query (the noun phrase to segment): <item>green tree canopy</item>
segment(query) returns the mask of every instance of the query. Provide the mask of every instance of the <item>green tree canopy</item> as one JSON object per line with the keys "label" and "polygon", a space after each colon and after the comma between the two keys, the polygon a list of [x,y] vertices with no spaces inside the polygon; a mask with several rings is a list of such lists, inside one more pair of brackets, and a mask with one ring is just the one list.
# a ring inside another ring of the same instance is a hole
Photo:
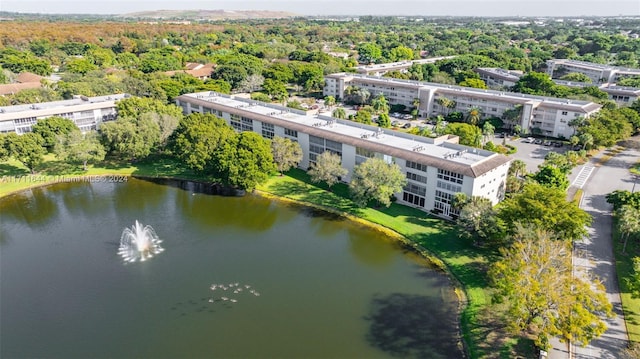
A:
{"label": "green tree canopy", "polygon": [[214,168],[213,159],[214,152],[227,141],[236,135],[234,130],[222,119],[210,114],[191,113],[183,118],[169,140],[169,147],[174,155],[189,167],[199,172],[208,173],[212,173]]}
{"label": "green tree canopy", "polygon": [[513,234],[516,229],[516,223],[521,223],[525,225],[530,225],[541,230],[546,230],[553,234],[554,238],[566,241],[578,240],[587,234],[585,227],[592,222],[590,215],[578,207],[578,203],[566,201],[566,193],[562,190],[556,188],[546,187],[537,183],[533,182],[526,184],[521,192],[517,193],[506,199],[498,205],[498,216],[505,222],[508,233]]}
{"label": "green tree canopy", "polygon": [[555,84],[548,75],[544,73],[534,72],[530,72],[519,79],[515,85],[513,89],[514,91],[527,94],[542,95],[549,95],[554,91]]}
{"label": "green tree canopy", "polygon": [[547,187],[556,188],[563,190],[567,189],[569,185],[569,181],[566,174],[563,170],[558,167],[550,165],[542,165],[539,170],[539,171],[532,175],[533,179],[540,184]]}
{"label": "green tree canopy", "polygon": [[159,125],[151,118],[143,116],[139,118],[129,117],[121,117],[114,121],[103,123],[100,128],[100,132],[102,136],[102,142],[109,153],[119,156],[124,159],[135,161],[147,157],[160,142],[160,137],[161,133]]}
{"label": "green tree canopy", "polygon": [[34,174],[37,166],[43,162],[44,158],[45,150],[43,146],[43,140],[41,136],[32,132],[20,135],[13,133],[8,134],[5,138],[5,146],[8,150],[9,155],[24,165]]}
{"label": "green tree canopy", "polygon": [[74,131],[58,137],[58,142],[55,147],[55,153],[61,160],[69,162],[82,164],[83,170],[87,171],[87,163],[95,163],[103,160],[105,156],[106,152],[103,145],[100,142],[99,135],[95,132],[88,132],[84,134],[79,131]]}
{"label": "green tree canopy", "polygon": [[391,196],[401,191],[406,183],[406,179],[398,165],[386,163],[382,158],[370,158],[354,168],[354,170],[349,187],[351,195],[355,203],[362,207],[366,206],[369,201],[373,200],[382,205],[388,207],[391,203]]}
{"label": "green tree canopy", "polygon": [[275,136],[271,143],[271,147],[274,161],[277,169],[281,174],[287,171],[291,168],[299,164],[303,157],[303,153],[299,143],[286,138]]}
{"label": "green tree canopy", "polygon": [[360,43],[356,48],[358,55],[359,62],[367,64],[376,62],[381,59],[382,55],[382,50],[377,44],[373,43]]}
{"label": "green tree canopy", "polygon": [[170,104],[166,104],[162,101],[156,99],[145,97],[133,97],[119,100],[116,106],[117,108],[118,116],[123,117],[138,117],[145,113],[153,113],[169,115],[179,119],[182,119],[182,109],[176,105]]}
{"label": "green tree canopy", "polygon": [[480,128],[474,125],[465,123],[450,123],[444,128],[444,133],[451,134],[459,136],[459,144],[475,147],[480,147],[483,136]]}
{"label": "green tree canopy", "polygon": [[312,164],[308,172],[312,182],[316,183],[325,182],[330,190],[333,185],[339,181],[339,179],[347,174],[348,170],[342,167],[341,162],[341,157],[338,155],[328,151],[326,151],[316,157],[315,163]]}
{"label": "green tree canopy", "polygon": [[[600,317],[601,313],[612,316],[612,306],[605,295],[603,285],[598,281],[585,282],[572,274],[570,243],[565,241],[556,241],[554,233],[535,226],[519,226],[514,235],[514,241],[511,246],[500,249],[501,259],[492,265],[489,275],[499,297],[507,299],[508,310],[505,318],[509,328],[515,332],[532,331],[536,334],[535,344],[545,349],[549,347],[549,337],[559,336],[562,341],[570,341],[584,346],[605,332],[607,326]],[[596,290],[591,289],[595,284]]]}
{"label": "green tree canopy", "polygon": [[270,146],[270,141],[265,139],[255,132],[242,132],[223,143],[223,145],[216,150],[213,161],[217,172],[225,184],[243,190],[253,190],[255,186],[267,180],[270,174],[276,170]]}
{"label": "green tree canopy", "polygon": [[57,116],[53,116],[45,119],[40,120],[32,126],[32,132],[41,136],[43,140],[43,146],[51,152],[58,141],[58,136],[68,134],[74,131],[80,131],[73,121],[69,119]]}

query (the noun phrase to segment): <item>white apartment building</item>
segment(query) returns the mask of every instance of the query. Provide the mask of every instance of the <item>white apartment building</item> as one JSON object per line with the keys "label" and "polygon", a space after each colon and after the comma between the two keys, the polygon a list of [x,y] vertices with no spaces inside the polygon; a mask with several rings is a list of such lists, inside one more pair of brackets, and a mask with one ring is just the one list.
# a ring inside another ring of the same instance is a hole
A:
{"label": "white apartment building", "polygon": [[196,112],[213,114],[223,119],[238,131],[252,131],[270,139],[276,136],[288,138],[299,143],[303,151],[303,158],[298,167],[306,170],[315,160],[318,155],[328,150],[341,156],[343,165],[349,172],[342,180],[346,182],[350,181],[354,167],[372,157],[381,158],[390,163],[395,163],[400,166],[408,181],[402,192],[395,195],[400,203],[447,216],[456,215],[450,204],[455,193],[462,192],[468,195],[485,197],[495,204],[503,199],[510,159],[503,155],[458,144],[456,136],[443,136],[435,139],[422,137],[321,115],[309,115],[305,112],[284,107],[211,92],[201,92],[178,96],[176,104],[182,107],[185,114]]}
{"label": "white apartment building", "polygon": [[[491,90],[478,89],[459,86],[385,78],[343,73],[325,75],[325,86],[323,92],[325,96],[331,95],[338,99],[344,98],[345,90],[349,85],[367,89],[373,98],[379,94],[383,94],[390,104],[401,104],[411,108],[415,98],[419,99],[419,109],[420,116],[427,117],[438,115],[445,115],[451,112],[458,111],[465,114],[472,108],[479,108],[483,118],[494,117],[502,117],[507,109],[521,108],[521,115],[518,123],[522,129],[530,133],[536,131],[545,136],[569,138],[573,133],[573,129],[568,126],[569,120],[579,117],[587,118],[599,111],[601,105],[587,101],[571,100]],[[455,102],[455,108],[445,108],[439,104],[438,98],[446,98]]]}
{"label": "white apartment building", "polygon": [[362,74],[374,76],[381,76],[388,72],[393,71],[399,71],[404,72],[414,64],[422,64],[435,63],[436,61],[453,58],[456,56],[440,56],[442,57],[437,57],[421,59],[417,60],[408,60],[396,62],[366,65],[356,66],[356,72]]}
{"label": "white apartment building", "polygon": [[553,59],[547,61],[547,74],[552,78],[559,78],[569,73],[580,73],[589,77],[594,84],[609,83],[616,83],[619,79],[629,77],[640,77],[640,69],[626,68],[575,60],[563,59]]}
{"label": "white apartment building", "polygon": [[81,131],[85,131],[96,129],[101,122],[112,120],[116,119],[116,102],[129,96],[125,94],[113,94],[106,96],[90,97],[80,96],[74,99],[41,103],[0,107],[0,133],[7,133],[14,132],[20,134],[32,131],[32,125],[39,120],[55,116],[58,116],[70,119],[78,126]]}
{"label": "white apartment building", "polygon": [[[640,88],[628,87],[605,83],[600,85],[598,88],[607,94],[609,99],[622,106],[628,106],[640,97]],[[569,81],[554,79],[554,83],[569,87],[583,88],[589,86],[594,86],[594,84],[590,83]]]}
{"label": "white apartment building", "polygon": [[515,85],[523,74],[521,71],[509,70],[498,68],[476,68],[474,70],[486,84],[490,89],[499,90],[507,90]]}

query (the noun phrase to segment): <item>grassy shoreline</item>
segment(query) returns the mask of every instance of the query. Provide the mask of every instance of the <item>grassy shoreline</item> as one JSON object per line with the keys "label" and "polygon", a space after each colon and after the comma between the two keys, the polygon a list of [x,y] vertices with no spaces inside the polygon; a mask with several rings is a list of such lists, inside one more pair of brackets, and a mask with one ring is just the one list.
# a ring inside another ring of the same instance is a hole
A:
{"label": "grassy shoreline", "polygon": [[[482,358],[486,357],[507,358],[517,355],[531,354],[531,342],[523,338],[507,338],[500,328],[495,328],[499,314],[493,313],[497,308],[491,304],[491,295],[485,271],[495,253],[472,246],[468,241],[460,240],[456,229],[453,225],[441,219],[433,217],[423,211],[394,203],[388,208],[358,208],[348,197],[348,187],[340,183],[328,191],[326,187],[311,184],[306,172],[297,169],[291,171],[285,176],[274,176],[256,189],[259,195],[282,201],[290,201],[338,214],[381,231],[407,245],[431,261],[435,267],[447,273],[460,302],[459,321],[461,337],[469,358]],[[34,177],[18,162],[0,162],[0,198],[25,189],[51,184],[56,181],[45,182],[47,178],[70,179],[94,176],[128,176],[154,178],[172,178],[204,182],[210,182],[212,178],[207,178],[185,169],[172,159],[157,158],[147,162],[134,164],[106,163],[99,166],[92,166],[86,171],[73,170],[49,158]],[[15,175],[20,179],[7,184],[7,179]]]}

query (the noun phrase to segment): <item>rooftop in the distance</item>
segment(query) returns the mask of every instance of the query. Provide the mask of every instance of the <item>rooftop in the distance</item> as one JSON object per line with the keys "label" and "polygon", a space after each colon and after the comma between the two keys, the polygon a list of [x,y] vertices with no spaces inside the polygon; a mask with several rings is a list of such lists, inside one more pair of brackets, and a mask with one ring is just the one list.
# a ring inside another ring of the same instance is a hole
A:
{"label": "rooftop in the distance", "polygon": [[427,82],[423,82],[401,79],[376,77],[357,74],[337,73],[326,77],[345,76],[350,76],[380,83],[389,83],[407,86],[411,86],[415,88],[428,87],[443,90],[447,90],[465,92],[471,94],[481,94],[514,99],[518,99],[523,102],[530,100],[534,100],[539,102],[557,105],[580,107],[594,105],[593,102],[587,101],[540,96],[512,92],[491,90],[487,89],[479,89],[454,85]]}
{"label": "rooftop in the distance", "polygon": [[0,113],[16,113],[34,110],[40,110],[61,108],[95,103],[99,103],[119,100],[128,97],[128,94],[113,94],[109,95],[92,97],[81,96],[73,99],[39,103],[33,104],[27,104],[8,106],[0,107]]}

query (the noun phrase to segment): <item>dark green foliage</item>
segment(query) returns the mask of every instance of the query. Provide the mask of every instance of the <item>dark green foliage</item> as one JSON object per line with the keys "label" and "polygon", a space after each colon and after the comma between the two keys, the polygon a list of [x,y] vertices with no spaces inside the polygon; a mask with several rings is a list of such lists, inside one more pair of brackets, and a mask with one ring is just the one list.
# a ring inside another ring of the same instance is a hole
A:
{"label": "dark green foliage", "polygon": [[43,145],[50,153],[58,141],[58,136],[63,136],[75,131],[80,131],[76,125],[72,120],[65,118],[55,116],[40,120],[32,126],[32,132],[42,137],[43,141]]}
{"label": "dark green foliage", "polygon": [[35,173],[37,166],[43,162],[45,151],[42,138],[38,134],[32,133],[27,133],[22,135],[18,135],[14,133],[10,133],[5,138],[5,148],[8,149],[9,155],[23,164],[33,173]]}
{"label": "dark green foliage", "polygon": [[517,193],[506,199],[498,205],[498,215],[505,223],[508,234],[512,234],[516,227],[516,223],[533,226],[542,230],[546,230],[553,234],[554,238],[569,241],[580,239],[586,234],[585,226],[591,223],[592,219],[589,214],[579,208],[577,203],[566,201],[566,194],[563,190],[544,186],[535,182],[526,183],[521,192]]}
{"label": "dark green foliage", "polygon": [[202,173],[213,173],[214,170],[212,161],[215,151],[224,143],[235,135],[233,129],[222,119],[210,114],[192,113],[182,119],[171,137],[169,141],[169,148],[173,154],[190,168]]}
{"label": "dark green foliage", "polygon": [[557,188],[562,190],[566,190],[569,185],[569,181],[565,172],[558,167],[550,165],[545,165],[538,169],[540,170],[531,176],[537,182],[544,186],[553,188]]}
{"label": "dark green foliage", "polygon": [[276,170],[269,142],[258,134],[253,132],[243,132],[233,137],[224,143],[215,153],[213,161],[216,172],[225,184],[243,190],[253,190],[257,184],[266,181],[270,174]]}

